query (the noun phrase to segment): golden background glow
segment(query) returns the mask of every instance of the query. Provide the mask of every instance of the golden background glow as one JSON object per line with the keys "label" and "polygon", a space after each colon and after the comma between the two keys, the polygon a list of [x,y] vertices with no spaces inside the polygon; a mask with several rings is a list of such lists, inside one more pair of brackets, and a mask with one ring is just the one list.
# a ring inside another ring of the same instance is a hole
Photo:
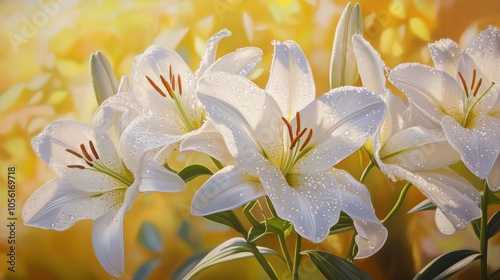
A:
{"label": "golden background glow", "polygon": [[[252,45],[264,50],[264,59],[251,76],[261,88],[266,85],[273,49],[271,40],[294,40],[302,47],[312,67],[318,95],[328,91],[329,60],[336,23],[348,0],[313,0],[263,1],[238,0],[144,1],[75,1],[35,1],[3,0],[0,4],[0,121],[0,228],[0,279],[113,279],[100,266],[94,255],[91,242],[91,221],[82,221],[62,232],[23,227],[21,219],[21,208],[31,193],[54,176],[41,160],[35,157],[29,140],[52,121],[63,118],[89,121],[97,105],[94,98],[89,72],[89,56],[99,49],[110,61],[117,77],[128,75],[133,57],[143,52],[147,46],[154,43],[177,50],[193,70],[197,69],[207,38],[226,27],[233,35],[220,41],[218,57],[241,47]],[[490,24],[500,26],[500,1],[440,0],[392,0],[380,1],[360,0],[364,22],[365,37],[380,52],[388,67],[393,67],[400,63],[414,61],[431,64],[426,44],[445,37],[464,43]],[[125,273],[123,279],[131,279],[141,264],[156,257],[162,261],[151,275],[151,279],[169,279],[173,271],[191,255],[214,247],[237,233],[215,225],[200,217],[191,217],[189,213],[190,199],[203,178],[189,184],[185,192],[178,194],[162,194],[140,195],[132,209],[125,217]],[[425,198],[416,189],[412,189],[399,213],[388,224],[389,238],[382,250],[370,258],[353,262],[376,279],[410,279],[433,258],[447,251],[464,247],[477,248],[479,244],[470,228],[451,236],[441,235],[436,229],[433,212],[406,215],[406,211]],[[16,166],[17,196],[16,273],[8,272],[6,267],[7,235],[5,228],[7,213],[6,179],[8,166]],[[384,217],[396,200],[402,185],[391,181],[374,169],[366,180],[379,219]],[[206,270],[197,279],[260,279],[266,276],[255,260],[239,260]],[[164,243],[163,253],[150,252],[138,244],[136,237],[142,221],[148,221],[159,227]],[[322,249],[344,257],[352,232],[329,237],[319,245],[305,242],[304,248]],[[490,241],[490,260],[492,271],[500,268],[499,237]],[[358,158],[351,157],[339,165],[359,178],[362,169]],[[301,269],[302,279],[322,279],[305,256]],[[479,273],[476,263],[460,276],[463,280]],[[276,239],[271,237],[262,239],[259,244],[277,249]],[[175,158],[182,164],[191,161],[191,157],[179,155]],[[285,276],[286,267],[271,257],[272,261]]]}

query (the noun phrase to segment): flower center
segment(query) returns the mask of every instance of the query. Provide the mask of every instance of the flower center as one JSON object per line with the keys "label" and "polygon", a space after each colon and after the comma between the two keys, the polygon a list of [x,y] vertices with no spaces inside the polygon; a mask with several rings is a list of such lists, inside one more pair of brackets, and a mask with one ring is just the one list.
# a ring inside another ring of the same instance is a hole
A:
{"label": "flower center", "polygon": [[146,78],[153,88],[163,97],[167,98],[167,93],[170,101],[171,100],[174,104],[175,109],[176,108],[178,116],[181,118],[185,130],[188,131],[196,130],[198,127],[193,122],[187,113],[184,104],[182,100],[182,82],[180,74],[174,74],[172,70],[172,65],[169,68],[169,77],[168,81],[163,75],[160,75],[160,79],[163,86],[166,92],[159,87],[148,75]]}
{"label": "flower center", "polygon": [[71,149],[65,149],[65,151],[84,161],[86,165],[71,164],[73,165],[67,165],[68,168],[81,169],[87,169],[95,171],[100,172],[116,179],[128,186],[132,185],[134,180],[133,175],[129,172],[126,174],[120,174],[114,171],[109,168],[101,161],[98,153],[94,146],[91,140],[88,145],[91,152],[92,156],[90,155],[84,143],[80,144],[81,153],[75,151]]}
{"label": "flower center", "polygon": [[[288,149],[285,153],[286,156],[282,162],[282,170],[285,175],[289,173],[296,162],[306,153],[311,149],[307,146],[311,139],[313,134],[313,130],[306,128],[301,129],[300,113],[297,111],[295,121],[296,119],[296,129],[295,134],[290,123],[286,118],[282,117],[282,119],[286,126],[288,131],[290,146],[289,144]],[[307,135],[304,140],[307,130],[309,131]]]}
{"label": "flower center", "polygon": [[479,95],[478,94],[480,88],[483,80],[481,77],[476,84],[477,73],[476,69],[473,69],[472,81],[469,88],[466,81],[463,76],[459,71],[458,74],[465,92],[466,97],[465,99],[463,111],[463,118],[461,124],[463,127],[467,127],[470,125],[469,121],[475,117],[473,110],[478,103],[489,91],[493,87],[495,83],[493,81],[491,84],[484,92]]}

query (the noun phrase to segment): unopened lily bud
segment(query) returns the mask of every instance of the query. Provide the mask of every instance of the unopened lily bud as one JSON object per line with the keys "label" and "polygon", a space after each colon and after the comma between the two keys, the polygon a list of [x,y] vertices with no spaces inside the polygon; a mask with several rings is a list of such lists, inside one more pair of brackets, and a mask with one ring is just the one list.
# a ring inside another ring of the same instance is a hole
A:
{"label": "unopened lily bud", "polygon": [[118,88],[116,80],[109,62],[102,53],[98,51],[92,54],[90,60],[90,66],[92,82],[97,101],[99,105],[106,99],[111,96],[112,96],[118,92]]}
{"label": "unopened lily bud", "polygon": [[361,10],[359,3],[355,4],[354,6],[349,2],[342,14],[337,26],[332,49],[332,53],[330,65],[330,87],[331,89],[342,86],[349,85],[355,85],[359,77],[355,54],[353,48],[352,39],[353,35],[363,33]]}

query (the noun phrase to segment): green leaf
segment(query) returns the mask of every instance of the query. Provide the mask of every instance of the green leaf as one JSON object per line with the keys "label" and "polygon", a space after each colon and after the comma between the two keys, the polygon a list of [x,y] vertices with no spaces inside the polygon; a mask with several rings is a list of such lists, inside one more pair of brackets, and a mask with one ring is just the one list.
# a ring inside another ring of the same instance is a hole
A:
{"label": "green leaf", "polygon": [[287,237],[293,229],[291,223],[282,219],[278,217],[274,217],[267,219],[260,224],[253,227],[249,230],[248,237],[248,241],[253,242],[257,241],[261,237],[267,234],[283,234],[284,237]]}
{"label": "green leaf", "polygon": [[473,250],[465,249],[460,249],[462,250],[457,250],[446,253],[438,257],[431,262],[420,271],[412,280],[438,279],[442,279],[450,276],[459,271],[468,265],[473,261],[482,255],[478,252]]}
{"label": "green leaf", "polygon": [[488,198],[488,203],[489,205],[494,204],[500,204],[500,199],[497,195],[499,192],[496,193],[490,192],[490,194]]}
{"label": "green leaf", "polygon": [[487,226],[487,237],[488,239],[492,237],[497,233],[500,231],[500,210],[498,210],[489,220]]}
{"label": "green leaf", "polygon": [[356,279],[360,280],[367,279],[371,279],[371,277],[366,274],[361,270],[352,264],[345,260],[339,257],[329,254],[325,252],[313,250],[307,250],[300,253],[302,254],[306,254],[310,257],[312,261],[319,270],[327,279],[332,280],[339,280]]}
{"label": "green leaf", "polygon": [[180,280],[184,278],[208,253],[209,252],[201,252],[190,257],[177,268],[174,272],[172,276],[172,280]]}
{"label": "green leaf", "polygon": [[161,260],[157,258],[148,261],[144,263],[138,268],[133,277],[133,280],[146,280],[152,272],[159,264]]}
{"label": "green leaf", "polygon": [[351,230],[355,229],[354,228],[352,218],[345,213],[346,212],[341,212],[339,219],[339,221],[332,227],[330,229],[329,235],[331,235]]}
{"label": "green leaf", "polygon": [[191,165],[184,168],[177,173],[184,181],[185,182],[187,182],[199,176],[204,175],[213,175],[212,171],[206,167],[202,165],[194,164],[196,165]]}
{"label": "green leaf", "polygon": [[155,225],[146,221],[142,223],[137,236],[137,240],[140,244],[146,248],[156,252],[163,252],[163,242],[159,231]]}
{"label": "green leaf", "polygon": [[265,225],[261,224],[250,228],[250,229],[248,233],[247,240],[250,242],[254,242],[263,236],[270,233],[270,232],[267,231],[267,227]]}
{"label": "green leaf", "polygon": [[471,223],[472,226],[475,234],[478,239],[480,238],[480,231],[481,233],[480,227],[481,229],[480,224],[480,219],[475,219],[477,220],[473,220]]}
{"label": "green leaf", "polygon": [[[242,238],[232,238],[218,246],[205,256],[183,279],[190,279],[202,271],[208,268],[217,264],[224,263],[233,260],[252,257],[254,256],[252,249],[248,243]],[[270,249],[263,247],[257,247],[260,253],[264,255],[275,255],[279,256],[278,253]]]}
{"label": "green leaf", "polygon": [[437,208],[429,199],[426,199],[408,211],[408,214],[412,213],[421,212],[419,211],[433,210]]}
{"label": "green leaf", "polygon": [[243,234],[247,234],[245,229],[232,211],[223,211],[225,212],[221,212],[205,216],[204,217],[210,220],[230,227]]}

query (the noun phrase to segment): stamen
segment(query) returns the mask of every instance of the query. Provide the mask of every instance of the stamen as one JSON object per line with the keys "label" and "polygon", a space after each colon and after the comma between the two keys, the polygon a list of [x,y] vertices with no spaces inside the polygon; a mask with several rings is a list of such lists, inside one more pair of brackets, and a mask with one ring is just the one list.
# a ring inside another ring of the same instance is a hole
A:
{"label": "stamen", "polygon": [[300,131],[301,126],[300,119],[300,113],[298,112],[296,112],[296,120],[297,126],[296,131],[296,135],[298,135]]}
{"label": "stamen", "polygon": [[473,96],[475,97],[480,87],[482,82],[482,78],[480,78],[476,88],[475,89]]}
{"label": "stamen", "polygon": [[472,91],[474,87],[475,83],[476,75],[476,69],[474,69],[473,72],[473,77],[471,86],[470,90]]}
{"label": "stamen", "polygon": [[93,167],[93,164],[91,162],[87,161],[84,162],[88,163],[86,164],[90,166],[88,167]]}
{"label": "stamen", "polygon": [[81,165],[67,165],[68,168],[72,168],[85,169],[85,167]]}
{"label": "stamen", "polygon": [[286,125],[288,129],[289,135],[291,142],[293,139],[293,130],[291,124],[287,121],[285,117],[282,117],[282,119]]}
{"label": "stamen", "polygon": [[86,150],[86,149],[83,143],[82,145],[81,143],[80,147],[84,155],[87,159],[88,161],[92,161],[92,159]]}
{"label": "stamen", "polygon": [[169,69],[169,80],[172,81],[173,77],[172,67],[170,64]]}
{"label": "stamen", "polygon": [[301,131],[292,142],[290,146],[290,149],[293,149],[300,138],[304,135],[307,130],[307,128],[303,128],[305,129]]}
{"label": "stamen", "polygon": [[468,89],[466,84],[465,80],[460,72],[458,72],[459,76],[461,80],[466,93],[466,97],[470,96],[469,95]]}
{"label": "stamen", "polygon": [[79,158],[83,158],[81,155],[74,151],[70,149],[65,149],[66,151],[70,153]]}
{"label": "stamen", "polygon": [[94,156],[96,160],[99,160],[99,157],[97,152],[96,149],[95,149],[93,144],[92,141],[89,141],[89,145]]}
{"label": "stamen", "polygon": [[182,95],[182,89],[181,78],[179,74],[178,75],[178,81],[179,95],[183,96]]}
{"label": "stamen", "polygon": [[314,130],[310,129],[309,133],[305,141],[301,146],[299,150],[300,151],[302,151],[307,145],[311,139],[312,137],[313,131]]}
{"label": "stamen", "polygon": [[172,76],[171,81],[173,91],[176,91],[175,76]]}
{"label": "stamen", "polygon": [[172,99],[174,98],[173,93],[173,91],[170,85],[163,76],[164,75],[160,75],[160,78],[163,84],[167,90],[167,91],[169,94],[169,95]]}
{"label": "stamen", "polygon": [[151,80],[147,75],[146,78],[153,87],[158,93],[164,97],[166,97],[166,94]]}

